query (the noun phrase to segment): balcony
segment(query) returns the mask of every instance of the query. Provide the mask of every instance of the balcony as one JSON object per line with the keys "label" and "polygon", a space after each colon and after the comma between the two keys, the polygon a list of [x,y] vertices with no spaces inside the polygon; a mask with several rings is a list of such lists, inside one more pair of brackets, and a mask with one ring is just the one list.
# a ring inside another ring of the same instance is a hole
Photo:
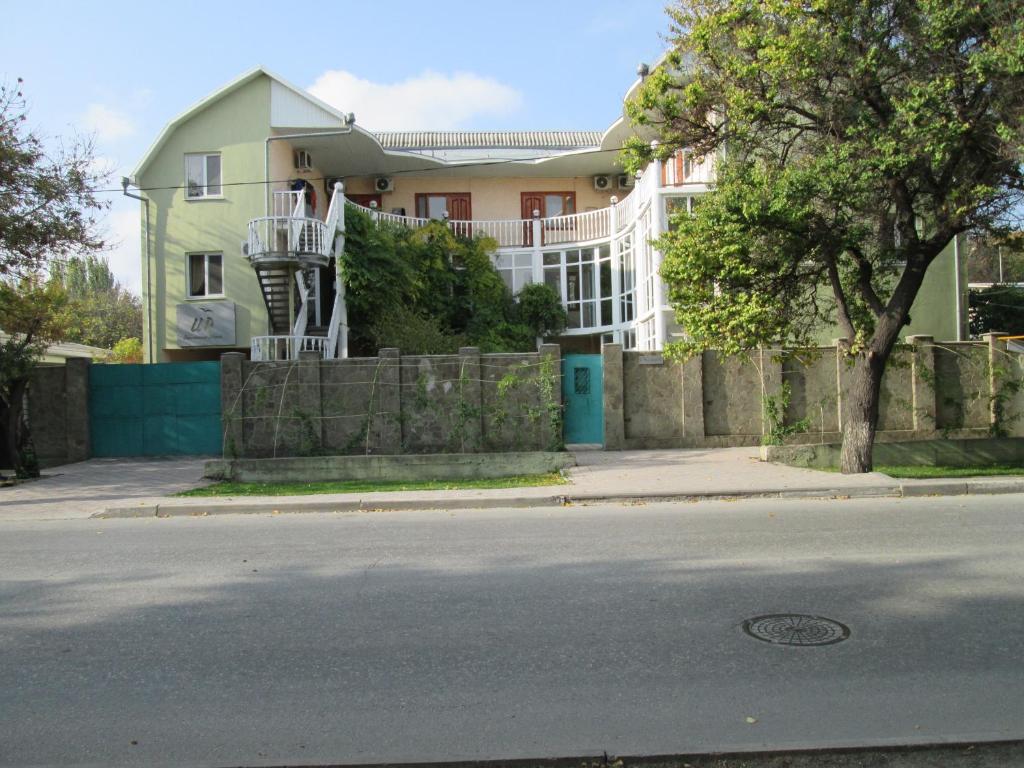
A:
{"label": "balcony", "polygon": [[287,216],[271,216],[250,220],[245,252],[253,266],[275,267],[292,266],[306,267],[325,266],[329,263],[333,242],[327,223],[314,218]]}

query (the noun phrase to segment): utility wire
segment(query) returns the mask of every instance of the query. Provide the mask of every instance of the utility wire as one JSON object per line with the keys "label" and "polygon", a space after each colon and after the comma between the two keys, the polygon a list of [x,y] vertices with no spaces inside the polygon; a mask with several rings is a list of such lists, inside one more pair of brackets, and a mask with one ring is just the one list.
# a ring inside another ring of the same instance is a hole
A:
{"label": "utility wire", "polygon": [[[540,155],[532,157],[496,159],[454,163],[439,167],[435,165],[391,171],[385,175],[389,176],[396,176],[405,174],[435,171],[445,171],[453,169],[487,167],[549,159],[559,155]],[[276,184],[294,181],[296,177],[286,179],[276,180],[260,180],[225,182],[213,186],[228,187]],[[147,187],[136,187],[140,191],[164,191],[186,189],[188,184]],[[622,153],[622,148],[590,150],[573,154],[573,156],[585,156],[608,153]],[[122,187],[95,190],[96,193],[123,193]],[[323,181],[329,178],[338,178],[333,176],[310,177],[300,176],[307,181]]]}

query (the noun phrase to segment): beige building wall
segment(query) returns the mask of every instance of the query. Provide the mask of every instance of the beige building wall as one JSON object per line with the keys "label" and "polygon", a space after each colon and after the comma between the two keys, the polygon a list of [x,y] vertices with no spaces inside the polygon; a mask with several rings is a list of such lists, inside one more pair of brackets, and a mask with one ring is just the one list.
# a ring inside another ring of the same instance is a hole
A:
{"label": "beige building wall", "polygon": [[[294,153],[297,146],[288,140],[270,140],[269,147],[269,179],[273,182],[270,186],[271,191],[281,191],[290,189],[289,182],[295,179],[302,178],[308,180],[314,187],[316,191],[316,213],[319,218],[325,219],[330,200],[325,192],[324,183],[325,173],[321,167],[315,163],[316,153],[313,153],[314,164],[310,170],[301,172],[294,168]],[[268,209],[271,214],[273,209]]]}
{"label": "beige building wall", "polygon": [[[477,220],[521,219],[521,192],[575,192],[577,213],[609,207],[611,196],[625,197],[629,190],[594,190],[593,176],[561,178],[515,177],[497,178],[393,176],[394,191],[382,195],[382,210],[388,212],[395,208],[404,208],[408,216],[416,216],[416,194],[433,193],[468,193],[471,198],[472,217]],[[346,178],[346,192],[350,194],[373,194],[374,190],[374,177]]]}

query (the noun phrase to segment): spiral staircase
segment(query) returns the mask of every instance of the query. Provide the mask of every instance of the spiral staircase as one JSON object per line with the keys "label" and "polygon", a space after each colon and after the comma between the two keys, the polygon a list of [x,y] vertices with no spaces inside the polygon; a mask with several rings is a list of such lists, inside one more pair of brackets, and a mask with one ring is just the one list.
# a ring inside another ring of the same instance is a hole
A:
{"label": "spiral staircase", "polygon": [[[295,360],[302,351],[316,351],[324,358],[347,357],[347,328],[343,286],[337,264],[344,245],[344,196],[342,184],[338,183],[334,187],[325,221],[316,218],[308,212],[305,191],[279,191],[274,193],[273,215],[250,220],[244,252],[256,274],[267,310],[269,335],[252,337],[251,356],[253,360]],[[334,265],[334,299],[328,324],[317,333],[307,327],[315,309],[316,274],[320,269]]]}

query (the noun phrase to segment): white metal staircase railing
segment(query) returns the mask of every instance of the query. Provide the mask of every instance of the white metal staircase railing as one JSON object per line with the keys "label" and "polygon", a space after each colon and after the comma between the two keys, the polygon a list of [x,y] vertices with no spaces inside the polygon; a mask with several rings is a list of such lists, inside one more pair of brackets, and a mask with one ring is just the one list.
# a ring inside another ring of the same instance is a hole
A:
{"label": "white metal staircase railing", "polygon": [[295,274],[296,286],[298,297],[298,302],[296,306],[296,316],[292,331],[293,336],[304,336],[308,322],[308,308],[310,292],[305,279],[303,270],[298,270]]}
{"label": "white metal staircase railing", "polygon": [[[344,245],[344,196],[342,184],[335,184],[325,222],[306,216],[305,191],[280,191],[274,193],[273,215],[250,221],[247,254],[257,274],[268,312],[271,335],[254,337],[251,346],[252,360],[296,359],[301,351],[315,351],[324,357],[347,356],[347,326],[344,293],[337,262]],[[311,305],[316,299],[316,268],[327,266],[334,256],[336,290],[326,337],[307,335]],[[294,296],[294,318],[290,318]]]}
{"label": "white metal staircase railing", "polygon": [[300,352],[311,351],[320,353],[320,357],[329,357],[326,353],[327,341],[326,337],[320,336],[292,336],[286,335],[272,336],[257,336],[252,338],[250,348],[250,356],[252,360],[257,362],[268,361],[297,360]]}
{"label": "white metal staircase railing", "polygon": [[[345,295],[340,262],[344,250],[345,234],[345,225],[344,216],[345,206],[344,189],[342,184],[336,183],[333,190],[326,218],[326,224],[332,240],[332,251],[335,261],[335,294],[329,323],[325,353],[325,357],[347,357],[348,352],[347,335],[347,308],[344,299]],[[339,340],[343,341],[339,350]]]}

